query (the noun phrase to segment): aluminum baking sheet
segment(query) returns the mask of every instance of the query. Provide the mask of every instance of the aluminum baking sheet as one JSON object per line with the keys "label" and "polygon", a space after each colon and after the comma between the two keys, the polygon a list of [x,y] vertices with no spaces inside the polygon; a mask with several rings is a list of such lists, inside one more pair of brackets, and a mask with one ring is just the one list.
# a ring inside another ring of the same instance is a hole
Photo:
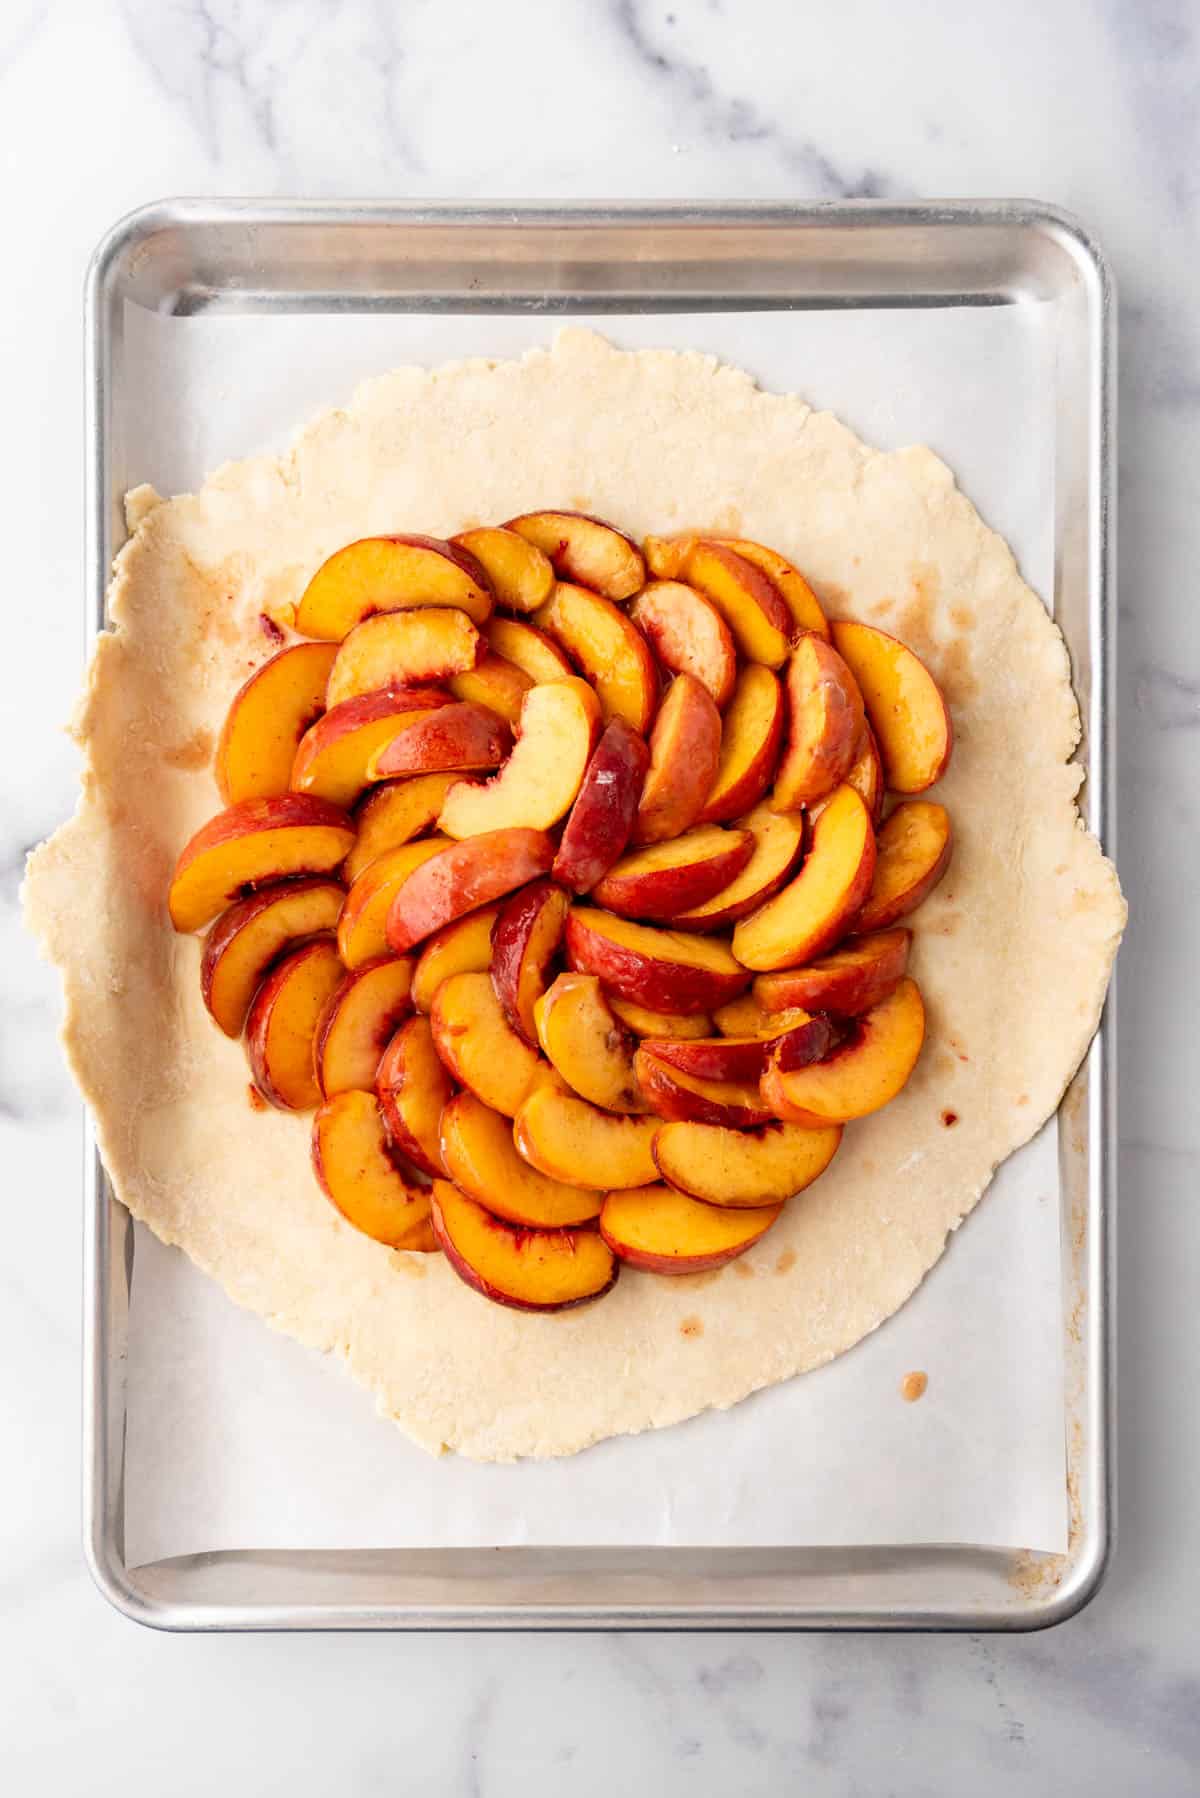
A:
{"label": "aluminum baking sheet", "polygon": [[[283,314],[356,311],[405,312],[431,321],[435,314],[721,312],[722,320],[767,309],[859,309],[891,304],[955,306],[945,333],[965,345],[966,305],[1034,303],[1051,314],[1053,424],[1043,451],[1054,454],[1056,607],[1067,633],[1088,718],[1092,821],[1103,829],[1104,396],[1107,300],[1102,268],[1069,225],[1030,208],[853,209],[761,214],[450,214],[338,208],[162,209],[133,221],[102,250],[92,285],[97,413],[97,597],[111,546],[114,504],[128,477],[145,469],[146,442],[122,443],[121,361],[140,318],[126,306],[172,314],[265,312],[283,328]],[[1068,1306],[1079,1340],[1067,1335],[1072,1546],[1067,1557],[1039,1560],[960,1549],[706,1550],[507,1549],[501,1558],[459,1550],[230,1552],[127,1568],[114,1487],[115,1447],[124,1448],[124,1398],[108,1379],[110,1351],[123,1351],[125,1292],[106,1290],[92,1346],[97,1354],[92,1550],[108,1590],[135,1613],[178,1626],[520,1622],[720,1623],[1031,1624],[1064,1612],[1094,1587],[1106,1541],[1103,1320],[1103,1164],[1073,1111],[1062,1134],[1061,1177]],[[97,1250],[128,1224],[121,1210],[96,1203]],[[1100,1046],[1093,1057],[1083,1107],[1102,1124]],[[480,351],[512,332],[495,317],[481,324]],[[1101,1259],[1078,1284],[1075,1262],[1096,1248]],[[997,320],[979,320],[980,348]]]}

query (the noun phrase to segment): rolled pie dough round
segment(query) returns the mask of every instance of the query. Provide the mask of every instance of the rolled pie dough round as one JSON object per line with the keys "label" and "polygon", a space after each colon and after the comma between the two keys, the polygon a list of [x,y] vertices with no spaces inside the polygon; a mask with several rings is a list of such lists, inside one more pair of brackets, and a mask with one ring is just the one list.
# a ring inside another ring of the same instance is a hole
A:
{"label": "rolled pie dough round", "polygon": [[[1094,1031],[1126,914],[1115,873],[1077,814],[1079,720],[1063,638],[1012,559],[928,448],[877,453],[836,420],[701,354],[620,351],[595,334],[572,330],[520,360],[403,368],[365,384],[348,407],[315,419],[286,454],[225,465],[195,494],[164,501],[144,487],[128,498],[131,537],[115,562],[110,631],[99,642],[74,730],[87,758],[78,813],[31,857],[25,896],[28,921],[64,979],[66,1053],[93,1115],[114,1189],[133,1214],[220,1281],[232,1297],[305,1343],[339,1353],[386,1413],[423,1446],[489,1460],[568,1454],[610,1435],[668,1425],[828,1361],[872,1331],[911,1295],[1002,1161],[1053,1113]],[[191,832],[219,807],[210,756],[233,691],[276,648],[261,623],[297,599],[315,566],[349,539],[399,529],[445,534],[547,505],[595,511],[636,535],[693,527],[760,539],[796,561],[829,609],[891,629],[927,660],[954,712],[957,752],[939,789],[957,833],[952,869],[916,917],[912,968],[928,1004],[928,1042],[910,1085],[885,1111],[849,1127],[835,1163],[745,1258],[713,1274],[671,1280],[625,1269],[612,1294],[595,1305],[543,1317],[499,1308],[467,1289],[439,1256],[394,1253],[355,1232],[320,1193],[309,1166],[309,1118],[250,1108],[244,1051],[212,1025],[199,996],[200,939],[175,936],[163,903],[175,856]]]}

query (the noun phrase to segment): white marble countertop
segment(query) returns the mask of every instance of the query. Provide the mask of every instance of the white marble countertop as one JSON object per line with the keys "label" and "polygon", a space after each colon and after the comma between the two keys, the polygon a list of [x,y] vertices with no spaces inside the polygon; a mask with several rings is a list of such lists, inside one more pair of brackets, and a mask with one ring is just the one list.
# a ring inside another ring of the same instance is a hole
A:
{"label": "white marble countertop", "polygon": [[[8,1176],[0,1306],[0,1782],[10,1792],[361,1792],[901,1793],[1192,1793],[1200,1787],[1200,1510],[1194,1361],[1200,1351],[1196,955],[1185,924],[1199,886],[1200,611],[1192,594],[1200,555],[1200,314],[1195,297],[1200,181],[1200,16],[1188,0],[1013,0],[1007,7],[852,0],[828,8],[765,0],[508,0],[500,5],[301,0],[12,0],[0,21],[0,116],[8,247],[0,315],[8,605],[19,613],[0,710],[0,966],[0,1124]],[[1083,1615],[1049,1634],[1015,1639],[725,1636],[171,1638],[138,1629],[107,1608],[84,1572],[79,1541],[79,1110],[55,1050],[55,985],[20,934],[16,898],[24,852],[72,806],[75,757],[54,727],[67,716],[81,672],[81,284],[88,251],[115,217],[143,201],[174,194],[778,198],[1030,195],[1076,210],[1111,253],[1122,294],[1120,858],[1134,918],[1121,963],[1121,1543],[1108,1583]]]}

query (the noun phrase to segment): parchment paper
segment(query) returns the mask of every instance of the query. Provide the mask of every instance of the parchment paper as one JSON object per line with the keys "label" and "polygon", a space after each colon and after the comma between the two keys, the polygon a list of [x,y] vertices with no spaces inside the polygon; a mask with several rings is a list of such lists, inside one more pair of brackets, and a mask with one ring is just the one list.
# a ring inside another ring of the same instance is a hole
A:
{"label": "parchment paper", "polygon": [[[955,1542],[1061,1551],[1067,1547],[1057,1137],[1054,1123],[1007,1164],[914,1299],[873,1336],[829,1367],[673,1429],[604,1443],[564,1461],[503,1467],[429,1457],[374,1414],[370,1399],[329,1363],[236,1309],[215,1284],[137,1225],[129,1335],[125,1550],[130,1564],[215,1548],[343,1548],[525,1544],[834,1545]],[[1014,549],[1026,579],[1045,595],[1052,584],[1054,428],[1052,311],[1025,303],[996,309],[582,318],[626,346],[664,345],[709,350],[749,370],[765,385],[833,409],[867,439],[887,449],[923,440],[950,462],[963,488]],[[221,461],[282,445],[311,413],[344,400],[359,380],[404,361],[439,362],[461,354],[507,355],[546,340],[555,324],[543,317],[161,317],[126,309],[125,483],[151,482],[164,494],[193,488]],[[926,1372],[926,1396],[909,1404],[899,1394],[904,1374]]]}

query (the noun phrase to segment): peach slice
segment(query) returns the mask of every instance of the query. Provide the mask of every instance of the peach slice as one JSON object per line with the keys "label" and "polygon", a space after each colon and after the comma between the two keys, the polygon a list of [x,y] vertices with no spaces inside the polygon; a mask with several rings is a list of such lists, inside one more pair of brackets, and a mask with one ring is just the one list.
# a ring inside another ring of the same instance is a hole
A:
{"label": "peach slice", "polygon": [[791,1007],[792,1015],[781,1019],[780,1014],[766,1012],[752,992],[746,992],[716,1010],[713,1015],[713,1020],[719,1032],[726,1037],[749,1037],[774,1038],[791,1022],[802,1023],[808,1017],[808,1011]]}
{"label": "peach slice", "polygon": [[642,547],[645,563],[651,575],[658,579],[676,581],[682,574],[687,556],[697,540],[698,533],[691,532],[664,536],[649,534],[645,537]]}
{"label": "peach slice", "polygon": [[608,994],[608,1001],[615,1016],[639,1037],[676,1040],[700,1038],[712,1035],[713,1021],[705,1012],[685,1015],[656,1011],[626,1000],[614,994]]}
{"label": "peach slice", "polygon": [[642,587],[646,569],[640,551],[628,537],[614,527],[589,515],[568,511],[545,511],[526,514],[508,521],[505,528],[514,531],[539,548],[548,557],[559,581],[576,582],[614,601],[627,599]]}
{"label": "peach slice", "polygon": [[595,1106],[559,1085],[546,1082],[526,1099],[514,1119],[513,1134],[518,1154],[549,1178],[591,1191],[627,1184],[643,1185],[657,1177],[651,1147],[660,1122],[657,1118],[616,1114]]}
{"label": "peach slice", "polygon": [[212,818],[190,838],[177,859],[168,895],[168,911],[175,930],[185,934],[206,925],[234,901],[271,882],[292,876],[331,873],[345,858],[354,842],[354,824],[344,811],[319,797],[289,793],[266,798],[241,801]]}
{"label": "peach slice", "polygon": [[715,779],[699,816],[698,822],[722,822],[739,817],[757,804],[772,780],[781,745],[785,714],[783,692],[778,678],[769,669],[753,663],[742,669],[732,700],[724,716],[720,754]]}
{"label": "peach slice", "polygon": [[439,1056],[452,1076],[492,1109],[512,1118],[547,1074],[539,1056],[507,1023],[488,974],[460,973],[442,982],[435,996],[431,1016],[433,1039]]}
{"label": "peach slice", "polygon": [[434,711],[449,706],[451,696],[441,689],[411,689],[364,694],[327,711],[301,738],[291,772],[291,788],[346,806],[353,805],[368,782],[368,765],[373,755],[402,730]]}
{"label": "peach slice", "polygon": [[343,867],[343,876],[349,884],[383,853],[405,844],[429,831],[435,823],[446,793],[457,777],[456,771],[441,771],[393,781],[375,787],[365,798],[356,811],[357,839]]}
{"label": "peach slice", "polygon": [[905,801],[896,806],[879,831],[873,884],[856,921],[856,929],[867,932],[883,930],[916,909],[944,875],[952,853],[951,817],[942,805],[928,801]]}
{"label": "peach slice", "polygon": [[267,975],[251,1004],[246,1025],[246,1050],[254,1080],[263,1097],[279,1109],[310,1110],[320,1103],[321,1097],[314,1069],[314,1046],[318,1024],[325,1007],[342,980],[343,970],[332,938],[317,938],[294,950]]}
{"label": "peach slice", "polygon": [[637,1083],[647,1103],[663,1119],[702,1122],[736,1128],[752,1127],[770,1121],[775,1113],[761,1096],[757,1079],[751,1082],[702,1079],[669,1066],[642,1047],[634,1059]]}
{"label": "peach slice", "polygon": [[864,728],[863,702],[853,675],[836,650],[817,635],[804,635],[790,657],[787,674],[788,725],[785,746],[776,772],[772,804],[783,813],[825,797],[844,781],[856,759]]}
{"label": "peach slice", "polygon": [[505,902],[492,935],[491,971],[494,987],[509,1024],[534,1047],[540,1038],[534,1008],[546,990],[548,970],[562,941],[569,904],[567,892],[549,880],[539,880],[523,888]]}
{"label": "peach slice", "polygon": [[447,846],[448,839],[436,836],[400,846],[374,859],[354,882],[346,898],[338,926],[338,949],[347,969],[358,968],[387,954],[386,921],[393,897],[412,871]]}
{"label": "peach slice", "polygon": [[458,608],[479,624],[492,612],[492,596],[486,575],[476,559],[457,546],[428,536],[394,535],[361,539],[340,549],[326,560],[311,579],[298,605],[295,628],[302,636],[338,642],[368,616],[404,608],[423,607]]}
{"label": "peach slice", "polygon": [[574,907],[568,917],[566,934],[567,960],[572,969],[597,975],[608,990],[650,1009],[685,1014],[712,1009],[733,997],[747,985],[750,977],[724,944],[708,938],[634,923],[597,909]]}
{"label": "peach slice", "polygon": [[373,1092],[347,1091],[322,1104],[313,1121],[312,1160],[318,1184],[343,1217],[365,1235],[392,1248],[429,1252],[438,1247],[430,1226],[430,1202],[428,1190],[408,1181],[396,1160],[388,1140],[379,1104]]}
{"label": "peach slice", "polygon": [[416,1167],[435,1177],[446,1173],[440,1145],[440,1122],[445,1107],[455,1091],[437,1052],[429,1019],[419,1016],[408,1019],[392,1037],[379,1064],[374,1085],[390,1139]]}
{"label": "peach slice", "polygon": [[473,702],[487,708],[513,726],[517,725],[525,696],[534,684],[532,678],[515,664],[489,650],[484,652],[473,668],[450,676],[447,685],[457,699]]}
{"label": "peach slice", "polygon": [[559,582],[550,600],[534,616],[534,623],[564,649],[594,687],[605,721],[621,716],[635,731],[646,732],[658,702],[658,673],[651,650],[635,624],[609,599],[582,587]]}
{"label": "peach slice", "polygon": [[620,858],[631,834],[650,756],[644,739],[622,719],[614,718],[607,724],[591,758],[561,838],[552,871],[556,879],[578,895],[590,890]]}
{"label": "peach slice", "polygon": [[902,928],[849,939],[840,949],[805,966],[757,977],[753,994],[768,1014],[781,1013],[796,1006],[841,1017],[852,1017],[873,1008],[894,989],[906,972],[912,933]]}
{"label": "peach slice", "polygon": [[727,830],[713,826],[700,826],[668,841],[656,843],[622,857],[593,890],[594,901],[619,915],[652,920],[669,920],[726,888],[752,858],[755,840],[749,829]]}
{"label": "peach slice", "polygon": [[782,1205],[748,1208],[726,1208],[700,1202],[662,1183],[609,1192],[600,1215],[600,1235],[619,1259],[643,1271],[665,1275],[698,1273],[716,1269],[753,1246],[779,1217]]}
{"label": "peach slice", "polygon": [[721,1036],[691,1040],[644,1038],[642,1049],[672,1068],[701,1080],[757,1083],[764,1069],[771,1047],[784,1033],[797,1037],[789,1052],[793,1065],[799,1065],[804,1054],[817,1061],[830,1053],[838,1041],[837,1031],[828,1018],[810,1015],[798,1009],[778,1016],[778,1036],[757,1033],[741,1036]]}
{"label": "peach slice", "polygon": [[559,975],[535,1004],[537,1035],[543,1051],[562,1079],[581,1097],[609,1112],[630,1113],[646,1110],[634,1074],[634,1038],[614,1016],[594,975],[568,973]]}
{"label": "peach slice", "polygon": [[573,676],[572,664],[550,635],[523,619],[511,619],[495,615],[485,627],[485,635],[492,650],[528,675],[535,685]]}
{"label": "peach slice", "polygon": [[827,640],[830,636],[830,629],[818,599],[805,579],[787,560],[771,548],[750,540],[730,538],[715,539],[755,566],[770,579],[779,592],[791,615],[794,636],[797,632],[811,632]]}
{"label": "peach slice", "polygon": [[236,694],[228,712],[217,747],[213,770],[224,804],[288,792],[296,749],[303,735],[325,709],[326,688],[336,649],[325,643],[301,643],[281,651],[253,673]]}
{"label": "peach slice", "polygon": [[465,915],[453,921],[426,942],[416,963],[412,992],[414,1004],[418,1011],[430,1013],[439,985],[454,974],[468,972],[488,972],[492,962],[492,938],[500,913],[500,907],[490,906]]}
{"label": "peach slice", "polygon": [[832,626],[835,645],[856,677],[881,754],[888,788],[907,795],[925,790],[944,774],[953,750],[953,727],[946,703],[931,674],[915,653],[893,637],[869,625],[838,619]]}
{"label": "peach slice", "polygon": [[700,1123],[672,1122],[659,1129],[654,1142],[655,1159],[662,1177],[675,1189],[707,1204],[743,1208],[780,1204],[807,1188],[827,1169],[837,1151],[843,1134],[841,1126],[813,1129],[773,1122],[745,1132]]}
{"label": "peach slice", "polygon": [[601,1297],[613,1284],[619,1271],[610,1251],[595,1230],[520,1228],[498,1220],[484,1207],[447,1181],[436,1181],[431,1194],[433,1228],[450,1266],[467,1285],[494,1303],[529,1311],[557,1311]]}
{"label": "peach slice", "polygon": [[857,756],[845,777],[845,782],[857,792],[866,806],[873,825],[877,830],[882,813],[885,791],[882,761],[873,731],[867,722]]}
{"label": "peach slice", "polygon": [[726,546],[707,540],[694,540],[684,559],[682,578],[709,599],[728,624],[738,648],[747,659],[776,669],[787,659],[793,627],[791,614],[775,584],[758,568]]}
{"label": "peach slice", "polygon": [[426,610],[386,612],[367,618],[350,632],[339,648],[328,680],[327,701],[330,707],[370,691],[432,684],[474,667],[483,647],[483,638],[464,611],[432,607]]}
{"label": "peach slice", "polygon": [[313,878],[286,882],[265,889],[230,907],[216,920],[206,936],[201,965],[201,991],[205,1005],[220,1028],[230,1037],[240,1036],[253,995],[271,966],[288,950],[306,938],[335,932],[346,891],[335,881]]}
{"label": "peach slice", "polygon": [[314,1040],[314,1066],[322,1097],[329,1098],[342,1091],[373,1089],[383,1053],[400,1023],[412,1010],[410,993],[413,968],[410,960],[386,958],[348,972],[328,1001],[318,1023]]}
{"label": "peach slice", "polygon": [[888,997],[853,1022],[851,1033],[826,1061],[794,1069],[789,1065],[787,1037],[772,1052],[761,1082],[763,1098],[779,1118],[816,1128],[864,1117],[887,1105],[904,1087],[920,1055],[925,1033],[925,1013],[917,983],[906,976]]}
{"label": "peach slice", "polygon": [[415,714],[368,758],[366,772],[368,781],[440,771],[484,771],[497,767],[508,752],[510,741],[509,728],[500,717],[483,706],[461,700],[425,714]]}
{"label": "peach slice", "polygon": [[677,581],[655,581],[648,583],[630,607],[629,614],[648,639],[661,665],[673,674],[689,673],[705,687],[719,708],[723,708],[732,696],[737,676],[737,656],[731,631],[714,605],[695,589]]}
{"label": "peach slice", "polygon": [[729,882],[703,901],[674,916],[676,928],[706,931],[722,927],[745,916],[772,896],[793,872],[804,848],[804,815],[776,813],[769,803],[762,803],[739,822],[751,839],[751,853]]}
{"label": "peach slice", "polygon": [[395,894],[387,920],[387,941],[393,953],[401,954],[454,919],[491,902],[549,871],[555,847],[545,832],[515,827],[489,831],[461,842],[442,843],[437,854],[414,869]]}
{"label": "peach slice", "polygon": [[810,851],[798,875],[763,906],[735,925],[732,949],[743,966],[762,972],[803,964],[829,948],[843,935],[869,892],[876,861],[875,839],[868,813],[859,795],[845,785],[838,789],[815,823]]}
{"label": "peach slice", "polygon": [[519,734],[507,761],[493,779],[483,784],[460,782],[450,790],[440,816],[440,828],[449,836],[461,839],[504,828],[549,829],[567,814],[578,793],[600,731],[600,709],[594,693],[583,680],[571,679],[529,688],[522,705]]}
{"label": "peach slice", "polygon": [[550,597],[554,584],[554,569],[548,557],[537,545],[515,531],[497,527],[477,527],[458,534],[451,541],[472,556],[485,571],[498,604],[518,613],[534,612]]}
{"label": "peach slice", "polygon": [[634,841],[654,844],[676,837],[695,823],[711,790],[719,762],[722,728],[720,714],[710,694],[693,676],[677,675],[660,707],[650,739],[650,766],[645,780],[634,828]]}
{"label": "peach slice", "polygon": [[539,1172],[516,1152],[510,1120],[480,1102],[472,1093],[462,1092],[449,1101],[441,1117],[441,1153],[448,1175],[463,1192],[506,1222],[530,1228],[559,1228],[582,1225],[599,1215],[604,1194],[556,1181]]}

